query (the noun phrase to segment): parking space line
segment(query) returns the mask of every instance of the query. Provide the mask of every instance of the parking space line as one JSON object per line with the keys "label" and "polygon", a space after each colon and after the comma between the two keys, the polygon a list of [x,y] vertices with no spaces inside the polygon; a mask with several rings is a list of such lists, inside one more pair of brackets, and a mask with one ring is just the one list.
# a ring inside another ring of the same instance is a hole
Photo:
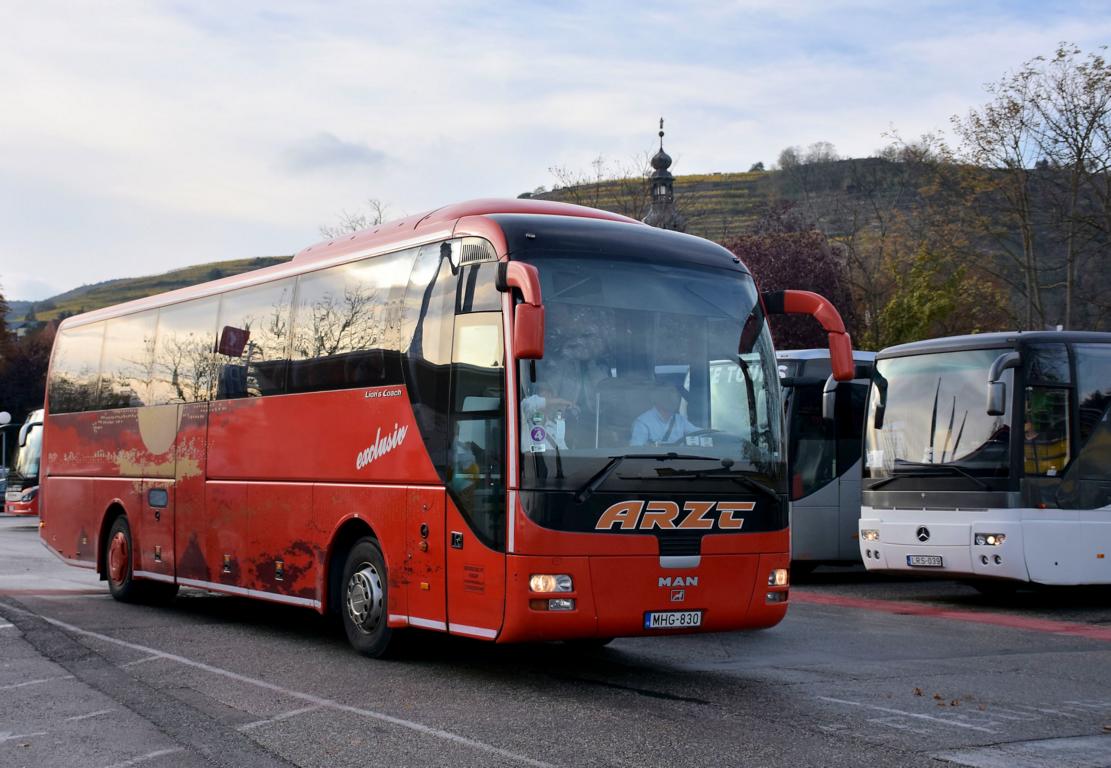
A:
{"label": "parking space line", "polygon": [[[271,691],[321,707],[373,719],[519,763],[539,768],[556,768],[552,764],[448,731],[372,710],[344,704],[337,701],[294,690],[182,656],[166,652],[92,631],[52,618],[39,615],[42,620],[69,632],[145,653],[246,684]],[[120,768],[134,763],[127,763],[109,768]]]}
{"label": "parking space line", "polygon": [[123,663],[118,666],[121,668],[128,668],[156,660],[162,659],[163,657],[159,655],[151,655],[132,661]]}
{"label": "parking space line", "polygon": [[312,705],[282,713],[271,718],[264,719],[247,723],[236,727],[240,731],[245,731],[265,725],[280,722],[296,716],[321,709],[322,707],[318,705]]}
{"label": "parking space line", "polygon": [[101,716],[104,715],[109,714],[115,711],[114,709],[104,709],[81,715],[73,716],[65,718],[65,722],[74,722]]}
{"label": "parking space line", "polygon": [[63,675],[54,677],[38,679],[0,686],[0,690],[9,690],[36,685],[63,680],[73,679],[73,675]]}
{"label": "parking space line", "polygon": [[871,704],[822,696],[817,696],[819,700],[846,705],[865,708],[897,715],[940,723],[941,724],[993,734],[998,733],[994,729],[963,723],[948,719],[886,707]]}
{"label": "parking space line", "polygon": [[107,766],[106,768],[129,768],[155,758],[171,754],[183,752],[184,748],[170,748],[152,752],[135,758]]}
{"label": "parking space line", "polygon": [[1106,627],[1001,613],[973,611],[925,605],[911,602],[835,595],[804,590],[793,590],[790,594],[790,599],[795,602],[868,610],[901,615],[911,615],[1001,626],[1007,628],[1078,637],[1111,642],[1111,627]]}
{"label": "parking space line", "polygon": [[0,732],[0,743],[20,739],[46,735],[47,732],[34,732],[22,734],[11,734],[8,732]]}

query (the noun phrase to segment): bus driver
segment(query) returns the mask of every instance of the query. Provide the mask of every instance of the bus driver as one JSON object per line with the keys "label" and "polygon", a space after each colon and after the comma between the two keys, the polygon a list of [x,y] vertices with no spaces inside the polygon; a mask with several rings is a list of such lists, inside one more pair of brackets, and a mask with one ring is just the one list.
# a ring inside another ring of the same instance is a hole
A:
{"label": "bus driver", "polygon": [[703,429],[693,424],[678,410],[680,403],[680,393],[672,386],[660,386],[655,389],[652,397],[653,407],[638,416],[632,426],[631,446],[659,445],[679,442],[687,435],[703,431]]}

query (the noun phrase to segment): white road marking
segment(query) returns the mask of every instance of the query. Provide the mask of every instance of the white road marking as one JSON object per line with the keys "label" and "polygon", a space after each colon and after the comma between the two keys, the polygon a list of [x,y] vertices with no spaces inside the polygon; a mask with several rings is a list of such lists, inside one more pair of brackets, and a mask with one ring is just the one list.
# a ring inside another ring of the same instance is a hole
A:
{"label": "white road marking", "polygon": [[320,705],[313,705],[279,714],[271,718],[255,721],[238,726],[236,730],[244,731],[265,725],[278,722],[303,714],[321,709]]}
{"label": "white road marking", "polygon": [[[542,761],[448,731],[372,710],[348,705],[332,700],[284,687],[181,656],[123,640],[81,628],[56,619],[40,616],[46,622],[73,633],[93,638],[144,653],[156,656],[233,680],[275,692],[319,706],[377,720],[450,742],[537,768],[556,768],[553,764]],[[134,763],[125,763],[109,768],[120,768]]]}
{"label": "white road marking", "polygon": [[9,623],[0,623],[0,629],[3,629],[12,628],[16,625]]}
{"label": "white road marking", "polygon": [[73,679],[73,675],[64,675],[55,677],[36,679],[19,683],[0,686],[0,690],[9,690],[36,685],[63,680]]}
{"label": "white road marking", "polygon": [[909,712],[892,708],[852,701],[821,696],[817,696],[818,699],[830,702],[853,706],[866,708],[913,718],[931,721],[955,727],[969,729],[992,734],[997,733],[995,730],[983,727],[918,713]]}
{"label": "white road marking", "polygon": [[4,731],[0,731],[0,743],[8,741],[46,735],[46,732],[36,732],[21,734],[13,734],[10,732]]}
{"label": "white road marking", "polygon": [[82,715],[73,716],[65,718],[65,721],[70,722],[74,722],[101,716],[114,712],[114,709],[105,709]]}
{"label": "white road marking", "polygon": [[120,668],[126,668],[161,659],[163,657],[159,655],[151,655],[139,659],[124,663],[119,665]]}
{"label": "white road marking", "polygon": [[166,755],[178,753],[185,750],[179,747],[155,751],[135,758],[107,766],[106,768],[129,768],[152,759]]}

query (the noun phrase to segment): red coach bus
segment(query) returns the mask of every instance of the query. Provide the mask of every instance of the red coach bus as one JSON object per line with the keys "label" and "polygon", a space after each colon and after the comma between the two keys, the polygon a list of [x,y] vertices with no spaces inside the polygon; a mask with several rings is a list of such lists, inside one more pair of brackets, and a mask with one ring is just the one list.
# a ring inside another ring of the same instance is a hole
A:
{"label": "red coach bus", "polygon": [[760,296],[744,264],[716,244],[596,210],[544,201],[484,201],[459,204],[307,248],[292,262],[66,319],[57,336],[49,375],[43,451],[42,538],[66,562],[98,570],[117,599],[131,601],[166,599],[182,585],[339,613],[353,646],[368,656],[384,655],[401,628],[413,627],[505,642],[558,639],[607,640],[615,636],[772,626],[786,614],[789,541],[781,396],[766,312],[810,312],[829,330],[836,372],[852,378],[851,348],[835,309],[817,295],[797,292]]}

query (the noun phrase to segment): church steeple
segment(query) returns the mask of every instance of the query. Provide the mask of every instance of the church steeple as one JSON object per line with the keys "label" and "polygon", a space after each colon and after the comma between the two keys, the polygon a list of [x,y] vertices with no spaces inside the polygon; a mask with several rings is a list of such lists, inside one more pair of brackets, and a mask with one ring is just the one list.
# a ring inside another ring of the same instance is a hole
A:
{"label": "church steeple", "polygon": [[684,231],[686,222],[674,207],[674,178],[668,169],[672,163],[672,159],[663,149],[664,120],[661,116],[659,123],[660,148],[650,161],[653,171],[649,176],[650,208],[643,221],[648,224],[660,228],[678,231]]}

